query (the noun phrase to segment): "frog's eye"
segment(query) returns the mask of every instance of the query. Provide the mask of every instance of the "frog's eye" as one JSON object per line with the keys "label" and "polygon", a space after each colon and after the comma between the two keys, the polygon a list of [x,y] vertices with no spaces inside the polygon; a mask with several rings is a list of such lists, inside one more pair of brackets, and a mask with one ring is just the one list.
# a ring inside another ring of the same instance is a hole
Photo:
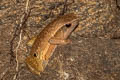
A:
{"label": "frog's eye", "polygon": [[71,25],[72,24],[66,24],[65,26],[69,28]]}
{"label": "frog's eye", "polygon": [[37,57],[37,53],[34,53],[33,56],[36,57]]}

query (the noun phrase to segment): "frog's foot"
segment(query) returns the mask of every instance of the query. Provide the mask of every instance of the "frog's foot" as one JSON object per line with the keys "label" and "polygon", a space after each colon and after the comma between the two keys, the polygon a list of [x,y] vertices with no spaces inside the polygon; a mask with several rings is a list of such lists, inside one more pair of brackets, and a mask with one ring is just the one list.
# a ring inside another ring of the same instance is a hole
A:
{"label": "frog's foot", "polygon": [[27,46],[32,47],[32,46],[35,41],[37,37],[36,35],[35,37],[33,37],[27,42]]}
{"label": "frog's foot", "polygon": [[64,39],[56,38],[52,37],[49,41],[50,44],[59,45],[65,45],[71,43],[72,43],[72,41],[68,39]]}

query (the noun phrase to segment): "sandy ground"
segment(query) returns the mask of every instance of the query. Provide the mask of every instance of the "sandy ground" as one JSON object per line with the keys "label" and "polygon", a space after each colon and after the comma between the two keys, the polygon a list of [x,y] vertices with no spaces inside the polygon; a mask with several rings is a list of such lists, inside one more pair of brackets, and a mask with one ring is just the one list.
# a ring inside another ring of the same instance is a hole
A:
{"label": "sandy ground", "polygon": [[[79,15],[80,19],[80,23],[79,27],[83,26],[86,28],[82,28],[82,31],[75,32],[71,35],[70,40],[72,40],[72,44],[70,44],[62,46],[58,46],[50,60],[48,65],[43,73],[42,72],[40,76],[34,74],[30,72],[26,65],[24,61],[26,57],[29,53],[30,48],[26,46],[27,41],[32,37],[39,33],[42,29],[58,15],[62,12],[64,5],[64,1],[62,0],[61,1],[56,3],[51,0],[47,1],[33,0],[30,1],[30,5],[28,9],[32,8],[30,15],[27,20],[25,25],[23,29],[24,30],[21,35],[21,41],[19,31],[20,25],[24,19],[21,18],[25,15],[26,0],[0,0],[0,80],[120,80],[120,39],[116,37],[116,34],[111,36],[116,38],[118,39],[108,39],[101,37],[105,34],[107,35],[112,34],[113,31],[117,29],[119,29],[115,27],[111,32],[111,27],[104,28],[104,27],[109,26],[113,26],[116,24],[120,25],[119,24],[119,18],[114,19],[114,12],[113,14],[106,10],[109,8],[105,6],[100,3],[101,6],[98,7],[97,0],[93,0],[93,3],[89,3],[87,6],[86,3],[81,3],[85,1],[83,0],[75,0],[76,2],[72,4],[71,5],[72,0],[67,2],[70,3],[71,7],[72,8],[68,8],[67,12],[65,13],[74,12]],[[20,64],[16,64],[16,62],[14,62],[15,58],[14,57],[12,62],[11,59],[11,48],[14,53],[15,56],[17,51],[17,59],[19,63]],[[98,9],[98,13],[93,9]],[[109,22],[111,23],[107,25],[103,25],[107,23]],[[14,36],[16,29],[18,29],[15,35]],[[115,33],[120,33],[119,30]],[[15,38],[12,42],[13,37],[15,36]],[[18,70],[16,73],[16,68],[18,68]],[[88,12],[87,14],[85,10],[89,11]],[[101,26],[96,28],[95,26]],[[103,29],[109,29],[105,31]],[[20,43],[19,47],[18,48],[19,41]],[[102,10],[105,12],[100,12]],[[108,34],[107,34],[104,32],[108,32]],[[88,37],[88,36],[92,36],[93,37]],[[95,14],[92,12],[96,12]],[[104,14],[104,16],[100,16]],[[51,1],[50,3],[48,2]]]}

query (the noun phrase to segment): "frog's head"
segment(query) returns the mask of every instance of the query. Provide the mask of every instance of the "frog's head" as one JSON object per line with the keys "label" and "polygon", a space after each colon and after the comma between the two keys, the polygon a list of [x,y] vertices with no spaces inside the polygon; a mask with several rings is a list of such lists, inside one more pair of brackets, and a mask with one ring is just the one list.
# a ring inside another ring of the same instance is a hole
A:
{"label": "frog's head", "polygon": [[40,53],[34,53],[36,52],[32,53],[31,51],[30,55],[26,58],[26,63],[27,65],[33,73],[40,75],[40,72],[43,72],[44,69],[47,64],[47,61],[43,59],[42,55],[38,54]]}

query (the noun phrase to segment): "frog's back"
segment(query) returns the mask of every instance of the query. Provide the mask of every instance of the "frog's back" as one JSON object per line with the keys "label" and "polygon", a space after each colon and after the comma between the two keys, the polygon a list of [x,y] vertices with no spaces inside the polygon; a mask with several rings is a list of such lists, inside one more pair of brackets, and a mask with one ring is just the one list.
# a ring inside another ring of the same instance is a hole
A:
{"label": "frog's back", "polygon": [[54,36],[59,29],[66,24],[72,22],[72,21],[77,19],[77,16],[75,14],[71,13],[69,13],[69,14],[61,16],[60,16],[54,20],[54,21],[49,24],[40,32],[35,41],[35,43],[34,43],[32,48],[37,48],[38,45],[40,48],[45,48],[47,44],[48,45],[49,45],[48,41],[51,37],[55,37]]}

